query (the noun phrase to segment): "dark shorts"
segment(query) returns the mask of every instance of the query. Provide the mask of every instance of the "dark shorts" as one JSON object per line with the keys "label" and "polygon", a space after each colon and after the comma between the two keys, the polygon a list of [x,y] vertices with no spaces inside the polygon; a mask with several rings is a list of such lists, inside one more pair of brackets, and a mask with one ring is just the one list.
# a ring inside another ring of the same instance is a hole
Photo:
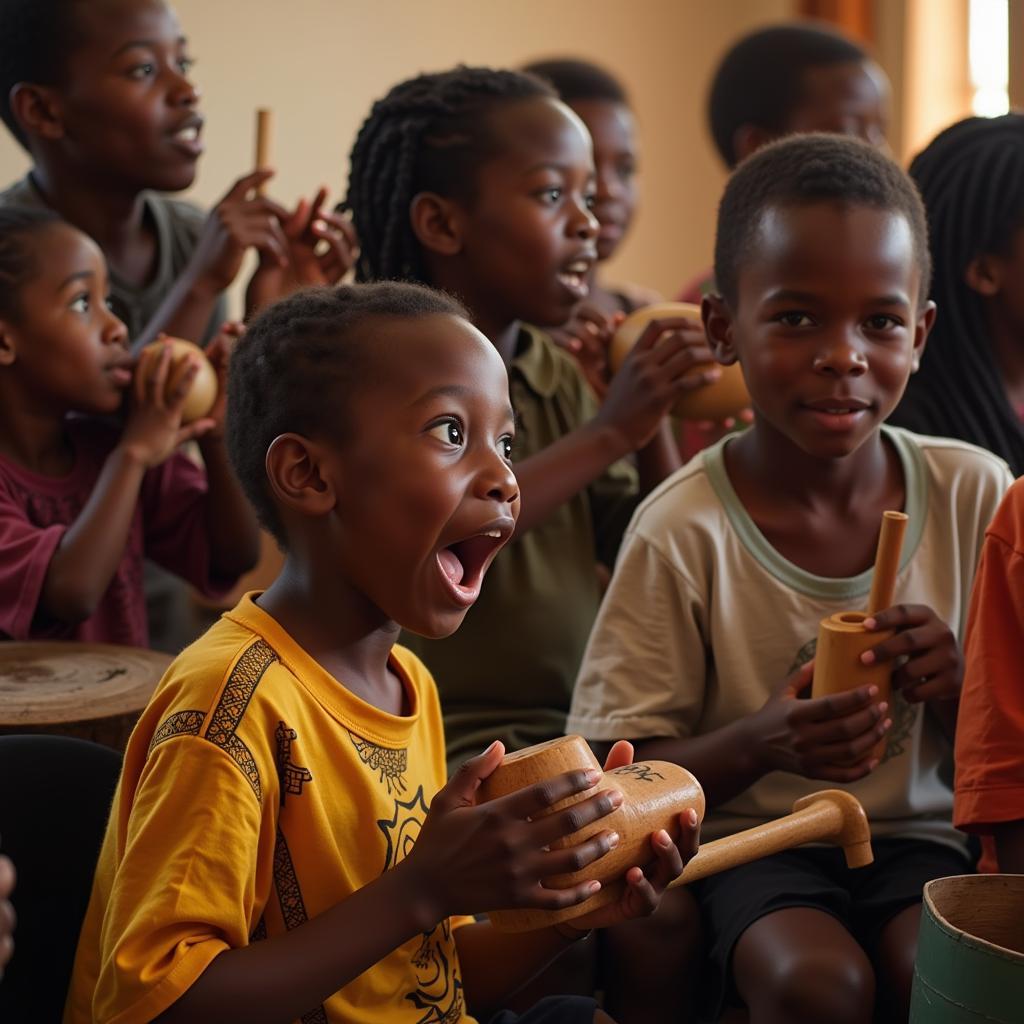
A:
{"label": "dark shorts", "polygon": [[744,932],[761,917],[786,908],[803,907],[818,909],[840,920],[871,957],[883,927],[903,909],[921,901],[923,885],[934,878],[969,873],[972,869],[966,855],[939,843],[916,840],[873,840],[874,862],[865,868],[847,869],[841,849],[829,847],[795,848],[707,878],[690,886],[700,906],[708,940],[709,969],[705,975],[706,988],[701,999],[704,1017],[716,1021],[727,1004],[740,1004],[731,976],[731,957],[736,944]]}
{"label": "dark shorts", "polygon": [[591,998],[571,996],[555,996],[543,999],[527,1011],[521,1014],[504,1011],[491,1018],[487,1024],[592,1024],[597,1007],[595,1000]]}

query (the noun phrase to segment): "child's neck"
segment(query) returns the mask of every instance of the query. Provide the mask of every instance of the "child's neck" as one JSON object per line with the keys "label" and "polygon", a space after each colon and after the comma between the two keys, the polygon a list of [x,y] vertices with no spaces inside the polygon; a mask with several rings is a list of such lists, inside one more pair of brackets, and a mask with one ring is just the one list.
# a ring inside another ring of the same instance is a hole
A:
{"label": "child's neck", "polygon": [[31,178],[48,205],[67,221],[87,234],[99,245],[111,266],[119,276],[139,285],[149,279],[155,242],[145,222],[145,206],[142,192],[135,191],[120,192],[112,190],[108,182],[95,180],[73,168],[39,160],[31,171]]}
{"label": "child's neck", "polygon": [[367,703],[396,715],[408,713],[403,684],[389,668],[389,655],[399,633],[399,626],[387,618],[358,591],[321,561],[290,552],[281,573],[258,600],[259,605],[279,623],[305,652],[345,688]]}
{"label": "child's neck", "polygon": [[37,406],[28,401],[16,381],[2,381],[0,385],[0,454],[27,470],[41,475],[58,477],[66,475],[73,467],[74,457],[66,429],[66,414]]}
{"label": "child's neck", "polygon": [[841,458],[819,458],[807,454],[771,426],[758,419],[752,428],[726,446],[726,465],[730,480],[743,506],[770,544],[790,562],[815,575],[833,578],[846,578],[858,575],[872,565],[882,511],[902,509],[905,502],[905,481],[898,455],[877,429],[857,450]]}

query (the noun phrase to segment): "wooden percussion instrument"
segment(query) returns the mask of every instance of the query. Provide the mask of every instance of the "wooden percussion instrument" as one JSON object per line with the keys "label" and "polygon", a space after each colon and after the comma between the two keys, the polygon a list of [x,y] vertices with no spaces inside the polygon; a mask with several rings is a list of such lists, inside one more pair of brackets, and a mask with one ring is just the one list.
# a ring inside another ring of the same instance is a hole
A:
{"label": "wooden percussion instrument", "polygon": [[28,642],[24,643],[0,643],[0,734],[44,733],[65,735],[91,740],[122,751],[141,712],[172,659],[168,654],[124,646],[83,644],[70,642]]}
{"label": "wooden percussion instrument", "polygon": [[[719,366],[722,375],[717,381],[681,395],[673,406],[673,414],[681,419],[721,421],[735,416],[751,404],[739,363],[727,366]],[[609,352],[609,364],[613,372],[617,371],[639,339],[648,323],[658,318],[681,317],[701,322],[701,310],[699,306],[687,303],[667,302],[644,307],[629,315],[614,333]],[[703,373],[708,367],[701,366],[692,368],[690,374]]]}
{"label": "wooden percussion instrument", "polygon": [[[256,112],[255,157],[255,170],[268,169],[271,158],[273,123],[272,110],[265,108],[259,108]],[[258,194],[265,194],[265,184],[260,184],[257,189]]]}
{"label": "wooden percussion instrument", "polygon": [[[678,839],[678,814],[692,807],[703,820],[705,808],[704,794],[696,777],[678,765],[652,760],[612,769],[595,788],[554,805],[547,813],[556,812],[612,787],[621,791],[625,799],[618,809],[593,824],[551,845],[554,850],[576,845],[607,828],[620,834],[619,846],[579,872],[544,880],[550,887],[565,888],[591,878],[602,882],[602,890],[586,901],[562,910],[501,910],[490,913],[493,924],[502,931],[526,931],[571,920],[621,898],[626,869],[652,861],[649,836],[661,828]],[[859,801],[844,791],[828,790],[798,800],[791,815],[702,846],[673,885],[685,884],[803,843],[828,841],[843,847],[849,867],[864,866],[872,861],[869,824]],[[482,802],[503,796],[537,782],[576,769],[601,769],[584,738],[567,736],[509,754],[491,776],[480,784],[479,798]]]}
{"label": "wooden percussion instrument", "polygon": [[[822,620],[819,625],[812,690],[812,697],[819,697],[872,684],[878,687],[878,702],[891,703],[892,663],[861,664],[860,655],[893,636],[893,631],[867,631],[863,625],[865,620],[880,611],[891,606],[908,517],[903,512],[885,511],[883,517],[867,611],[840,612]],[[882,738],[874,749],[874,756],[881,758],[886,750],[887,738]]]}
{"label": "wooden percussion instrument", "polygon": [[148,344],[143,348],[137,373],[149,374],[155,372],[158,359],[165,345],[170,344],[172,351],[170,371],[167,378],[167,392],[172,391],[185,371],[189,357],[194,357],[198,366],[183,405],[181,423],[187,424],[206,416],[214,406],[218,392],[217,373],[201,348],[190,341],[178,338],[165,338]]}

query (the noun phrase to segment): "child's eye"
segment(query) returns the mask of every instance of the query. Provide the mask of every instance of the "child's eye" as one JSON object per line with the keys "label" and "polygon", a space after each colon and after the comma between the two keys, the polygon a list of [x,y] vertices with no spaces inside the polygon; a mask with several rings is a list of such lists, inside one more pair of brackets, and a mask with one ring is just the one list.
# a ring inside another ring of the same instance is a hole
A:
{"label": "child's eye", "polygon": [[812,323],[811,318],[805,313],[797,311],[793,311],[780,314],[774,319],[788,327],[797,328],[807,326]]}
{"label": "child's eye", "polygon": [[513,450],[513,439],[511,435],[505,435],[499,439],[499,450],[501,451],[503,458],[507,461],[511,461]]}
{"label": "child's eye", "polygon": [[89,312],[90,306],[88,294],[82,294],[74,297],[69,305],[70,309],[78,313],[85,313]]}
{"label": "child's eye", "polygon": [[900,327],[903,324],[898,319],[892,316],[884,314],[878,314],[868,318],[865,325],[872,331],[885,331]]}
{"label": "child's eye", "polygon": [[179,69],[183,75],[187,75],[194,69],[196,62],[194,58],[184,57],[178,60],[178,65]]}
{"label": "child's eye", "polygon": [[464,441],[464,436],[461,427],[457,421],[453,419],[446,419],[429,428],[429,434],[447,444],[458,447],[462,445]]}
{"label": "child's eye", "polygon": [[563,190],[559,187],[550,187],[538,191],[536,195],[544,204],[554,205],[562,198]]}
{"label": "child's eye", "polygon": [[584,201],[585,205],[588,210],[593,210],[597,200],[596,192],[588,192],[584,197]]}
{"label": "child's eye", "polygon": [[137,80],[141,80],[152,74],[154,70],[154,65],[149,62],[136,65],[129,69],[127,73],[130,78]]}

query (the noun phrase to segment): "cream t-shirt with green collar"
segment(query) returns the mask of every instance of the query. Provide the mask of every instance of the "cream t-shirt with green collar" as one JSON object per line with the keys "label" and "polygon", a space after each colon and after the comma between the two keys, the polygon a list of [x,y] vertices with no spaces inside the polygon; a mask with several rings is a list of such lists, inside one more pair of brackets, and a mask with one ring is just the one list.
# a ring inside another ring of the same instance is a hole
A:
{"label": "cream t-shirt with green collar", "polygon": [[[723,455],[728,436],[669,478],[639,506],[624,539],[612,581],[588,643],[566,729],[594,740],[688,737],[712,732],[760,709],[780,684],[813,655],[819,620],[836,612],[866,606],[871,572],[851,578],[821,578],[798,568],[772,548],[748,515],[729,480]],[[972,582],[986,528],[1012,478],[1006,464],[992,454],[962,442],[916,435],[896,428],[882,428],[899,455],[905,478],[908,524],[894,602],[929,604],[962,641]],[[887,755],[871,775],[847,787],[865,806],[874,835],[929,839],[960,847],[963,837],[952,827],[952,747],[925,708],[894,697]],[[776,770],[707,815],[701,832],[705,841],[728,835],[790,812],[795,799],[830,785]]]}

